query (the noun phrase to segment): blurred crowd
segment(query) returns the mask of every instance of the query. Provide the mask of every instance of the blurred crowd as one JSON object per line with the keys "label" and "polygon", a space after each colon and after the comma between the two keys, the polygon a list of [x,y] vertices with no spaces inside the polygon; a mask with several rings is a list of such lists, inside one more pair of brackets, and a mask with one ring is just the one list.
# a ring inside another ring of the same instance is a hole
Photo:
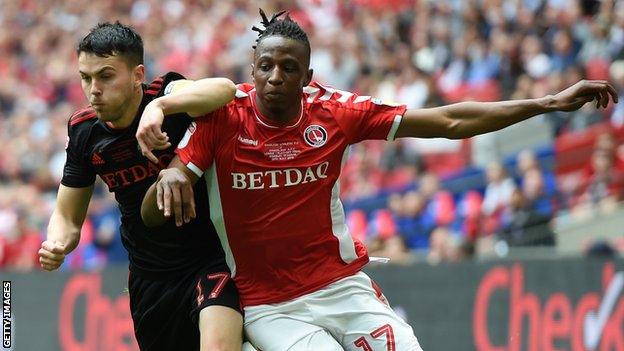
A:
{"label": "blurred crowd", "polygon": [[[0,0],[0,131],[5,146],[0,149],[0,267],[28,270],[37,266],[36,254],[52,208],[65,157],[66,123],[73,110],[86,105],[80,86],[75,49],[77,43],[97,22],[118,20],[133,25],[144,37],[148,78],[173,70],[190,77],[225,76],[237,82],[250,81],[251,48],[257,36],[250,27],[259,23],[258,6],[271,13],[284,9],[309,33],[312,49],[311,63],[317,80],[338,88],[406,104],[413,109],[467,100],[526,99],[554,93],[583,78],[611,80],[624,99],[624,1],[606,0],[272,0],[268,1],[162,0]],[[512,163],[494,159],[483,173],[482,185],[445,189],[448,166],[442,173],[436,165],[445,163],[458,173],[470,166],[461,151],[470,144],[461,144],[446,161],[428,162],[426,143],[404,140],[393,143],[365,142],[353,147],[342,177],[343,191],[353,235],[365,241],[373,255],[390,256],[395,262],[409,262],[422,256],[431,262],[462,260],[473,255],[479,238],[495,238],[510,246],[555,245],[551,219],[562,211],[582,212],[594,203],[607,210],[621,199],[623,162],[618,131],[624,126],[624,103],[599,111],[590,106],[572,114],[553,113],[544,118],[553,142],[562,136],[583,131],[597,124],[609,127],[597,140],[588,166],[579,172],[581,181],[562,187],[554,170],[557,166],[539,159],[531,148],[511,157]],[[68,258],[68,268],[93,268],[127,260],[117,234],[118,212],[107,189],[98,183],[78,250]]]}

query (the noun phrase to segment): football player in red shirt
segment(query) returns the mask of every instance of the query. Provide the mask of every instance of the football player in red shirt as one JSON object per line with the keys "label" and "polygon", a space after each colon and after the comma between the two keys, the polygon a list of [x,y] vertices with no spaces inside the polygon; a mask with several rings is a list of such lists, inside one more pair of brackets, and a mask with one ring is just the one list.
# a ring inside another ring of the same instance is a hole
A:
{"label": "football player in red shirt", "polygon": [[[235,99],[224,107],[195,120],[178,146],[178,155],[149,190],[142,205],[142,216],[147,225],[156,225],[173,215],[180,224],[196,216],[190,186],[205,174],[209,194],[210,214],[226,254],[226,259],[240,293],[245,312],[245,330],[251,342],[262,350],[421,350],[412,328],[394,313],[372,281],[360,270],[369,260],[365,247],[352,239],[346,226],[343,208],[339,198],[339,174],[349,145],[368,139],[392,140],[398,137],[442,137],[458,139],[498,130],[536,115],[555,110],[572,111],[593,100],[604,107],[618,96],[606,81],[582,81],[556,95],[538,99],[487,103],[469,102],[428,109],[407,110],[405,106],[385,103],[377,99],[327,87],[312,81],[312,71],[309,67],[310,47],[306,33],[290,18],[279,19],[279,14],[268,20],[261,11],[265,30],[255,28],[260,34],[255,48],[252,75],[254,84],[239,84]],[[145,146],[159,148],[158,125],[162,119],[159,115],[152,125],[151,137],[142,138]]]}

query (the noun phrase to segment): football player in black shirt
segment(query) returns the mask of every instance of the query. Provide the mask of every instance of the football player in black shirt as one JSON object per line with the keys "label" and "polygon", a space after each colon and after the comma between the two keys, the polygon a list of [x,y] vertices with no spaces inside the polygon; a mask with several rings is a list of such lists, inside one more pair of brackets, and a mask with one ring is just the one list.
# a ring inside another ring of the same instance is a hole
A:
{"label": "football player in black shirt", "polygon": [[[114,194],[120,208],[122,241],[129,254],[129,282],[130,307],[136,337],[141,350],[200,350],[221,350],[240,350],[242,342],[242,318],[237,291],[231,279],[220,243],[208,216],[206,189],[196,189],[197,219],[183,218],[186,224],[178,228],[172,219],[161,227],[148,229],[141,220],[140,207],[146,191],[174,156],[174,149],[184,134],[192,118],[213,111],[231,100],[235,93],[235,84],[224,78],[203,79],[193,82],[176,73],[168,73],[148,85],[144,85],[143,43],[139,34],[133,29],[118,22],[99,24],[80,42],[77,49],[82,87],[90,106],[73,113],[68,122],[67,157],[54,211],[49,222],[47,240],[42,243],[39,253],[41,266],[50,271],[59,268],[65,256],[78,246],[81,229],[93,191],[97,174]],[[142,154],[135,136],[143,111],[156,105],[169,116],[163,123],[163,133],[154,137],[165,139],[166,147],[148,154],[152,162]],[[205,188],[205,182],[198,182],[198,188]]]}

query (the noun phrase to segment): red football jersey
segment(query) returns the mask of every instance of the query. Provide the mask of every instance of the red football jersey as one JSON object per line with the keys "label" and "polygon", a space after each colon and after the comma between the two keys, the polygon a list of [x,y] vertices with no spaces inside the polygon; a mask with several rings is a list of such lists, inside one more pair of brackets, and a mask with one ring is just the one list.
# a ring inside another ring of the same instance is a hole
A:
{"label": "red football jersey", "polygon": [[184,163],[199,176],[206,172],[211,216],[226,254],[226,259],[241,295],[242,303],[246,306],[286,301],[319,289],[330,283],[358,272],[369,260],[364,244],[353,240],[346,225],[343,207],[339,199],[339,177],[342,164],[346,160],[348,145],[367,139],[393,139],[406,106],[386,105],[376,99],[330,88],[314,83],[304,89],[301,114],[291,125],[278,127],[259,112],[255,105],[255,90],[252,84],[239,85],[236,97],[231,103],[193,123],[178,146],[177,152]]}

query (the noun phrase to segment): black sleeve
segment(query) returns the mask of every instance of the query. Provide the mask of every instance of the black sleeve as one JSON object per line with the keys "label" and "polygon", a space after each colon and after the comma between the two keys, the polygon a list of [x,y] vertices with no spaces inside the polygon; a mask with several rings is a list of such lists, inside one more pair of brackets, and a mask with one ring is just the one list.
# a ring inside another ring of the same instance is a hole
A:
{"label": "black sleeve", "polygon": [[68,137],[66,147],[66,157],[61,184],[65,186],[76,188],[91,186],[95,181],[96,173],[92,166],[85,158],[84,148],[86,143],[80,140],[79,134],[76,129],[68,122]]}

